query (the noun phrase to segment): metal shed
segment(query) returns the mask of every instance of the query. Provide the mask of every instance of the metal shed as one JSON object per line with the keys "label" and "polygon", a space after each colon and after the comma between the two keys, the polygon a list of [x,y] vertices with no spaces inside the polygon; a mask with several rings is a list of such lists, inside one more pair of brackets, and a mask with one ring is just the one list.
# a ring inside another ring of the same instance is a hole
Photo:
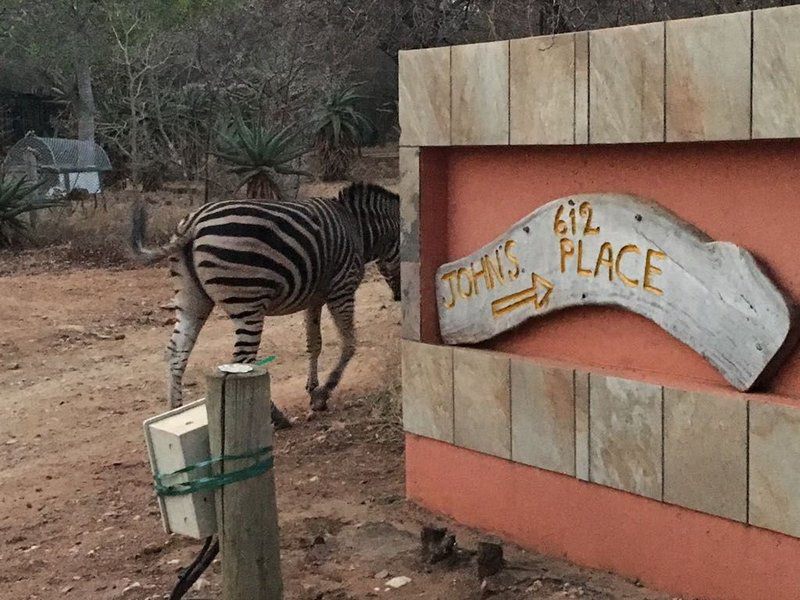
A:
{"label": "metal shed", "polygon": [[63,194],[75,189],[83,189],[93,194],[101,191],[99,172],[112,170],[111,164],[105,151],[97,144],[87,141],[72,139],[38,137],[33,134],[29,134],[12,146],[2,164],[3,173],[15,177],[24,177],[42,183],[40,195],[48,197]]}

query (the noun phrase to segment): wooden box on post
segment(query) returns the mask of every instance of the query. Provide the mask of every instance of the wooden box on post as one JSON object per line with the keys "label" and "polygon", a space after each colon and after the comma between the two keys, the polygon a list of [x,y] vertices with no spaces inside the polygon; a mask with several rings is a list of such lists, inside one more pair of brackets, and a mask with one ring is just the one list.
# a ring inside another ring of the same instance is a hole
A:
{"label": "wooden box on post", "polygon": [[[200,400],[144,421],[145,436],[153,474],[168,474],[210,458],[210,452],[207,415],[205,401]],[[168,533],[175,533],[199,539],[215,534],[217,527],[213,490],[175,496],[157,496],[164,527]],[[176,483],[188,480],[186,474],[176,479]]]}
{"label": "wooden box on post", "polygon": [[[216,490],[217,520],[222,560],[223,600],[281,600],[283,592],[280,565],[280,550],[274,472],[269,465],[261,473],[229,482]],[[221,477],[250,469],[260,462],[272,460],[271,398],[268,372],[261,366],[239,365],[218,366],[207,378],[207,404],[210,446],[214,457],[226,457],[214,466],[213,476]]]}

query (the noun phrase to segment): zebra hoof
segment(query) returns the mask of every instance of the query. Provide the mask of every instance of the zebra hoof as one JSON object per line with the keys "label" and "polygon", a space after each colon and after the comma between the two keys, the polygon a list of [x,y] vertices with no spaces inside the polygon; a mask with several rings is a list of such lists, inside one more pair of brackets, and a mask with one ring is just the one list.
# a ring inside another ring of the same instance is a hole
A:
{"label": "zebra hoof", "polygon": [[292,427],[292,424],[288,418],[282,414],[278,417],[273,417],[273,430],[275,431],[288,429]]}
{"label": "zebra hoof", "polygon": [[327,410],[327,402],[330,396],[330,391],[324,386],[322,387],[318,387],[311,392],[311,399],[310,404],[313,411],[323,411]]}
{"label": "zebra hoof", "polygon": [[273,404],[271,408],[271,418],[273,426],[273,430],[280,430],[287,429],[292,427],[290,420],[284,415],[282,411]]}

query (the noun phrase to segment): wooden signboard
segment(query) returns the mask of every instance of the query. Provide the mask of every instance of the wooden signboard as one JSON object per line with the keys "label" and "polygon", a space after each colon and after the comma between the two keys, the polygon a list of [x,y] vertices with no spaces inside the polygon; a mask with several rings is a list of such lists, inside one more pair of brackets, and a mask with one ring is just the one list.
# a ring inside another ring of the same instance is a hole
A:
{"label": "wooden signboard", "polygon": [[750,389],[789,339],[793,321],[791,306],[746,250],[727,242],[717,242],[659,206],[631,196],[611,194],[588,194],[563,198],[542,206],[485,247],[462,259],[441,266],[437,272],[437,299],[441,336],[447,344],[477,343],[506,331],[529,319],[569,307],[587,305],[616,305],[645,316],[705,357],[733,386],[742,391]]}

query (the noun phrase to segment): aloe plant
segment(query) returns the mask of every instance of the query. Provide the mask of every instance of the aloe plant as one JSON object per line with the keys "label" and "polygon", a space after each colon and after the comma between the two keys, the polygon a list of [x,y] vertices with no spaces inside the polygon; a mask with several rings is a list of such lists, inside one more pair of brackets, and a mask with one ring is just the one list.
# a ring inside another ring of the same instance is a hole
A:
{"label": "aloe plant", "polygon": [[250,125],[238,117],[227,129],[220,134],[215,155],[230,165],[229,171],[241,177],[239,188],[246,186],[247,197],[255,199],[275,200],[283,197],[278,175],[309,175],[305,171],[291,167],[291,163],[303,155],[306,151],[297,132],[291,126],[281,129],[271,129],[258,124]]}
{"label": "aloe plant", "polygon": [[358,86],[354,85],[333,92],[326,97],[322,105],[312,116],[314,147],[322,165],[322,179],[326,181],[340,180],[346,177],[357,149],[373,136],[376,129],[371,120],[358,107],[368,97],[358,94]]}
{"label": "aloe plant", "polygon": [[28,183],[24,177],[20,179],[0,177],[0,247],[9,247],[20,238],[26,235],[30,226],[30,221],[24,219],[24,216],[32,214],[39,210],[63,205],[63,200],[59,199],[43,200],[39,201],[33,199],[33,192],[41,186],[36,183]]}

